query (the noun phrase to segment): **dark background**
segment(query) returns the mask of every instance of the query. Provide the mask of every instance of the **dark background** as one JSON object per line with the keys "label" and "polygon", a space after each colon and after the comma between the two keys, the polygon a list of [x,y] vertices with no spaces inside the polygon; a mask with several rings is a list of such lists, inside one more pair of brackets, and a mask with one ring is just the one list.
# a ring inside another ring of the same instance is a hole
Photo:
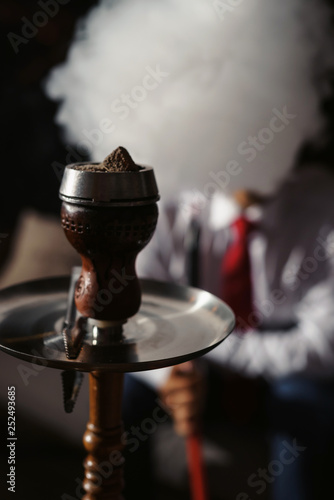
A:
{"label": "dark background", "polygon": [[[64,164],[67,152],[61,139],[61,131],[54,123],[54,117],[58,104],[50,101],[45,95],[42,86],[44,80],[51,68],[65,60],[77,20],[98,2],[91,0],[70,0],[63,6],[55,0],[48,0],[58,5],[59,10],[53,17],[49,16],[45,26],[39,27],[35,36],[28,39],[21,33],[27,23],[23,18],[32,22],[39,19],[34,16],[43,10],[36,0],[15,1],[7,0],[0,3],[0,19],[2,47],[1,67],[1,103],[2,121],[1,134],[2,156],[2,176],[0,202],[0,233],[9,235],[0,244],[0,262],[9,250],[17,217],[23,208],[32,208],[44,213],[58,213],[60,206],[58,199],[59,180],[52,166],[54,161]],[[18,41],[16,53],[8,36],[10,32],[26,39],[27,43]]]}
{"label": "dark background", "polygon": [[[1,129],[2,169],[0,204],[0,234],[9,236],[0,239],[0,265],[5,263],[5,259],[10,251],[19,214],[24,208],[31,208],[45,214],[59,214],[60,205],[58,198],[59,180],[52,167],[52,162],[56,160],[64,165],[67,152],[61,138],[61,131],[54,123],[54,117],[58,104],[50,101],[45,95],[42,86],[44,79],[52,67],[65,60],[77,20],[98,2],[91,0],[69,0],[66,5],[57,4],[60,10],[42,27],[38,28],[38,32],[25,43],[19,43],[16,54],[8,38],[9,32],[21,37],[24,24],[23,16],[32,21],[36,12],[43,10],[36,0],[13,1],[7,0],[0,3],[0,19],[2,48],[1,67],[1,101],[2,123]],[[9,493],[4,478],[8,471],[6,440],[7,433],[7,408],[0,407],[1,438],[0,453],[1,488],[0,499],[14,498],[18,500],[60,499],[64,491],[75,497],[75,478],[83,476],[82,462],[84,455],[83,449],[75,449],[56,435],[52,435],[48,429],[28,419],[18,406],[16,417],[18,443],[16,453],[16,494]]]}

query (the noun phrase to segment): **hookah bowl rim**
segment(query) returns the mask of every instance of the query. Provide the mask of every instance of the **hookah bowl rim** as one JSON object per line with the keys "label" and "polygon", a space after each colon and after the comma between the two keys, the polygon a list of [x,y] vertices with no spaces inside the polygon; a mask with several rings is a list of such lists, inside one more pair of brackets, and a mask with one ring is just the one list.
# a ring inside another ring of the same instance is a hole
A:
{"label": "hookah bowl rim", "polygon": [[137,171],[113,172],[95,172],[73,168],[82,165],[99,165],[99,162],[80,162],[67,165],[64,172],[59,192],[59,197],[65,202],[87,206],[94,206],[113,207],[147,205],[157,202],[160,198],[155,178],[154,172],[152,167],[139,165],[141,169]]}

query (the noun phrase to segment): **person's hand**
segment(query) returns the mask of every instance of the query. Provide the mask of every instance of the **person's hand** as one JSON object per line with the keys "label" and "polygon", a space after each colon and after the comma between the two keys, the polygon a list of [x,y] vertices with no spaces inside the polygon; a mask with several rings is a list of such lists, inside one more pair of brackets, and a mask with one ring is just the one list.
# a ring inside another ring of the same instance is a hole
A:
{"label": "person's hand", "polygon": [[205,376],[195,362],[191,361],[175,366],[174,366],[168,379],[160,389],[160,397],[171,413],[174,421],[174,427],[177,433],[182,436],[187,437],[197,431],[199,426],[201,415],[204,407],[205,387]]}

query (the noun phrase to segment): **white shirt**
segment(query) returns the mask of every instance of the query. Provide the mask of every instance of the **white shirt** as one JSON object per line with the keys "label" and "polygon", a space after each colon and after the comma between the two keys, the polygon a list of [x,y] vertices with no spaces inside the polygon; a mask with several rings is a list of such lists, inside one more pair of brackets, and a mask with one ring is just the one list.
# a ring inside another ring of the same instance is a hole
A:
{"label": "white shirt", "polygon": [[[272,378],[295,374],[323,377],[334,376],[334,176],[322,167],[311,166],[293,174],[280,189],[275,197],[263,207],[261,215],[259,211],[247,214],[258,219],[258,229],[251,237],[249,243],[253,281],[254,310],[258,313],[254,318],[254,329],[242,335],[237,331],[206,356],[223,366],[248,376],[261,376]],[[199,250],[200,287],[218,296],[220,289],[220,262],[230,240],[229,224],[238,216],[238,208],[222,194],[217,194],[212,200],[205,200],[204,195],[184,193],[179,199],[161,205],[158,227],[152,241],[138,259],[138,273],[142,277],[171,281],[183,284],[187,283],[186,266],[185,236],[191,219],[195,216],[200,223],[201,231]],[[167,371],[163,369],[138,375],[156,387],[165,379]]]}

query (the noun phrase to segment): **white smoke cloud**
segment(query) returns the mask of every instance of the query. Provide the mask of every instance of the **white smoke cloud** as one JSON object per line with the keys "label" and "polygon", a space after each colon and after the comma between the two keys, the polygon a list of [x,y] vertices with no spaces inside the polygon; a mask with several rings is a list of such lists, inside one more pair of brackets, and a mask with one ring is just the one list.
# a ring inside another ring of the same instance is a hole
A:
{"label": "white smoke cloud", "polygon": [[[103,0],[80,23],[66,63],[54,70],[48,79],[46,87],[50,97],[62,101],[56,121],[65,128],[67,140],[80,150],[80,144],[84,139],[90,147],[92,158],[98,162],[119,145],[126,146],[136,162],[154,166],[160,190],[166,195],[186,187],[201,190],[212,179],[208,173],[224,171],[229,161],[234,160],[240,165],[242,173],[231,177],[227,190],[243,187],[271,190],[291,167],[294,155],[304,139],[318,131],[322,124],[318,111],[318,96],[311,78],[314,61],[322,68],[332,64],[332,48],[328,42],[328,11],[314,0],[228,0],[219,2],[212,0],[124,0],[115,2]],[[261,135],[268,143],[260,142],[261,149],[252,161],[248,161],[254,154],[244,152],[250,136],[256,136],[265,127],[269,127],[273,116],[273,109],[282,112],[284,108],[295,117],[270,139],[268,132]],[[149,75],[158,68],[165,74],[153,80]],[[94,133],[92,129],[101,129],[101,119],[106,132]]]}

